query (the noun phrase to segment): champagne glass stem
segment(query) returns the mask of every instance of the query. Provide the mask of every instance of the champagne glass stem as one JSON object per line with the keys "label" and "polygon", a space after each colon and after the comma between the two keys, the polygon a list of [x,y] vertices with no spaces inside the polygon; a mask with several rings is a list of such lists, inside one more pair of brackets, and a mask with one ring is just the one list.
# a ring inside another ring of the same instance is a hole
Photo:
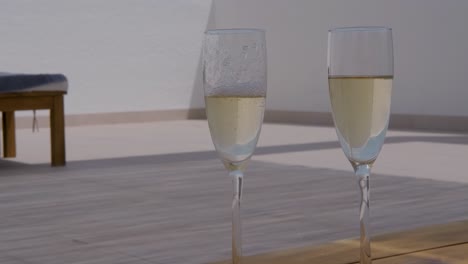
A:
{"label": "champagne glass stem", "polygon": [[371,264],[372,262],[371,256],[370,237],[369,209],[370,190],[369,185],[370,171],[371,167],[367,164],[360,164],[355,166],[355,173],[357,177],[360,190],[361,194],[360,209],[360,264]]}
{"label": "champagne glass stem", "polygon": [[241,216],[241,207],[240,209],[241,202],[243,183],[243,174],[240,170],[230,171],[230,175],[232,179],[233,185],[233,190],[232,213],[232,264],[241,264],[242,252],[241,233],[242,235]]}

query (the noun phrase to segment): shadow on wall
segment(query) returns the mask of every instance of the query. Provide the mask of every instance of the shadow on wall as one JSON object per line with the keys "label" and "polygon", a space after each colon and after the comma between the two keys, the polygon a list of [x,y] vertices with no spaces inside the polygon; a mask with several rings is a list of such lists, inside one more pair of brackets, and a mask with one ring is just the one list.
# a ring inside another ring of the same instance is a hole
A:
{"label": "shadow on wall", "polygon": [[[195,74],[190,105],[190,109],[187,116],[188,119],[205,119],[204,102],[204,98],[202,74],[203,67],[202,62],[202,52],[203,46],[201,46],[200,51],[197,67]],[[214,11],[215,7],[214,0],[212,0],[206,26],[206,30],[212,29],[216,29],[215,22],[215,15]]]}

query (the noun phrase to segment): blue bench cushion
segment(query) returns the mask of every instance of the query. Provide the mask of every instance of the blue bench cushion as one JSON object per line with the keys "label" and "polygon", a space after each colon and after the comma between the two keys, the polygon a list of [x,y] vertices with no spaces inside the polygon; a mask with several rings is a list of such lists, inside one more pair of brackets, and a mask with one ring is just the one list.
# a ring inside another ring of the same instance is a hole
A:
{"label": "blue bench cushion", "polygon": [[67,92],[68,87],[68,83],[67,79],[64,75],[60,74],[20,74],[8,73],[0,72],[0,93],[20,92],[43,91],[58,91]]}

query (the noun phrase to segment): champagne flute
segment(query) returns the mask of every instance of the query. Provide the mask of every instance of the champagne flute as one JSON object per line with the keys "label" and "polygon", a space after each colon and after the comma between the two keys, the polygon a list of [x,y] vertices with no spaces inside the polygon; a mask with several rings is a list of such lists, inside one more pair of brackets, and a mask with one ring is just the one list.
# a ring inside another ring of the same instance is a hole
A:
{"label": "champagne flute", "polygon": [[329,90],[333,116],[336,130],[342,149],[352,165],[356,174],[361,193],[360,212],[360,264],[372,264],[370,244],[369,221],[369,181],[371,168],[379,153],[383,144],[388,125],[390,108],[393,72],[393,55],[392,32],[390,28],[374,27],[352,27],[350,28],[338,28],[329,31],[328,40],[328,62]]}
{"label": "champagne flute", "polygon": [[219,29],[206,31],[203,52],[203,75],[205,98],[206,112],[212,140],[219,156],[233,181],[232,224],[232,264],[240,264],[242,255],[241,238],[241,224],[240,209],[243,181],[243,173],[246,165],[254,151],[258,140],[264,115],[266,91],[266,47],[264,31],[259,29]]}

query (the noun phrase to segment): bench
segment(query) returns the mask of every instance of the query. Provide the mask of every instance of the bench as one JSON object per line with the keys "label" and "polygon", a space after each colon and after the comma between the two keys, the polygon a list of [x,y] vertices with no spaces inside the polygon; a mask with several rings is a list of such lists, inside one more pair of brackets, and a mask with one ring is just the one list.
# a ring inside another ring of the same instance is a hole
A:
{"label": "bench", "polygon": [[65,137],[64,106],[63,97],[67,92],[68,86],[68,82],[65,76],[60,74],[24,74],[0,73],[0,110],[2,114],[3,150],[3,156],[6,158],[16,157],[15,115],[15,111],[26,110],[50,110],[51,150],[51,166],[63,166],[66,164],[65,151]]}

